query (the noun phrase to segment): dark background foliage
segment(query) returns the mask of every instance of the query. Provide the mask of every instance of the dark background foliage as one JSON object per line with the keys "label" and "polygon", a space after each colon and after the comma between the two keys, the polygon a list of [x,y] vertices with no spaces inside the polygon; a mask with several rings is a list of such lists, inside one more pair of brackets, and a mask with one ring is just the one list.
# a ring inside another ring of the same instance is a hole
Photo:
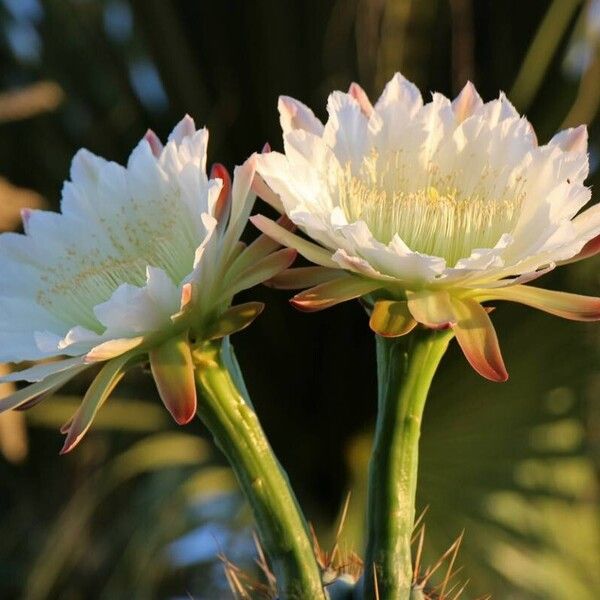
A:
{"label": "dark background foliage", "polygon": [[[374,97],[397,69],[417,84],[426,98],[431,90],[455,95],[469,78],[487,100],[503,90],[530,119],[543,143],[559,128],[589,122],[592,184],[597,180],[600,10],[597,3],[570,0],[304,0],[201,1],[137,0],[3,0],[0,13],[0,174],[28,195],[24,202],[39,203],[58,210],[61,186],[74,153],[80,146],[122,163],[148,126],[164,137],[185,112],[210,128],[209,159],[233,167],[269,141],[276,150],[282,146],[276,106],[279,93],[295,96],[324,118],[327,94],[356,80]],[[421,506],[429,505],[427,551],[431,561],[465,528],[462,559],[471,584],[465,598],[492,591],[496,598],[550,599],[593,598],[598,590],[593,568],[598,556],[594,459],[598,457],[598,333],[595,327],[569,323],[504,304],[494,314],[512,381],[501,386],[479,380],[453,347],[442,368],[427,410],[423,443]],[[93,431],[72,456],[59,458],[59,424],[75,406],[84,381],[0,429],[5,457],[0,463],[0,598],[112,598],[229,597],[219,586],[220,566],[193,553],[225,531],[242,549],[220,542],[247,563],[248,517],[236,498],[224,516],[205,515],[196,507],[198,494],[231,487],[217,452],[192,437],[207,434],[197,422],[181,433],[164,417],[149,379],[140,374],[123,385]],[[367,448],[375,413],[374,343],[360,305],[351,302],[317,315],[298,314],[287,303],[288,294],[259,287],[242,296],[267,302],[267,310],[251,329],[235,337],[234,344],[258,412],[308,514],[325,541],[349,489],[353,489],[346,544],[360,546]],[[598,294],[597,259],[552,273],[541,282],[547,287]],[[206,543],[190,537],[189,566],[174,565],[168,544],[190,531],[221,519],[221,528]],[[13,211],[16,188],[2,202]]]}

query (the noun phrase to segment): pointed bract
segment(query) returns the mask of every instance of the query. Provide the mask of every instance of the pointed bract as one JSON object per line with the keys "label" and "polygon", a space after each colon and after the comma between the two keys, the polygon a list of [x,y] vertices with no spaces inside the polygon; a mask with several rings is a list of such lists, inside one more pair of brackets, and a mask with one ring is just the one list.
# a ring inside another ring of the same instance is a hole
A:
{"label": "pointed bract", "polygon": [[407,302],[400,301],[378,300],[375,304],[369,322],[370,328],[376,333],[384,337],[399,337],[409,333],[418,325],[409,310]]}
{"label": "pointed bract", "polygon": [[316,266],[314,267],[301,267],[285,270],[272,278],[264,282],[265,285],[278,289],[302,289],[316,286],[345,276],[345,271]]}
{"label": "pointed bract", "polygon": [[204,336],[207,340],[219,339],[231,335],[248,327],[261,313],[264,309],[264,304],[260,302],[250,302],[244,304],[236,305],[230,308],[226,311],[216,320],[211,323]]}
{"label": "pointed bract", "polygon": [[454,321],[455,317],[449,292],[445,290],[432,291],[426,290],[416,292],[407,291],[407,306],[416,321],[434,329],[446,327]]}
{"label": "pointed bract", "polygon": [[0,413],[10,410],[21,408],[30,403],[37,403],[39,398],[44,398],[49,394],[53,393],[82,371],[88,367],[84,365],[50,375],[38,382],[21,389],[0,400]]}
{"label": "pointed bract", "polygon": [[234,280],[224,286],[224,291],[221,299],[225,299],[271,278],[280,272],[288,268],[296,259],[297,253],[294,249],[289,248],[285,248],[267,255],[235,276]]}
{"label": "pointed bract", "polygon": [[[250,244],[247,247],[237,260],[233,263],[229,269],[230,273],[241,272],[254,265],[258,261],[281,248],[281,244],[266,234],[261,234]],[[277,225],[290,232],[296,227],[287,216],[284,215],[277,220]]]}
{"label": "pointed bract", "polygon": [[508,380],[508,374],[504,365],[495,330],[486,310],[477,302],[469,299],[463,300],[453,299],[452,303],[455,321],[452,325],[456,338],[467,359],[473,368],[482,376],[492,381],[501,382]]}
{"label": "pointed bract", "polygon": [[293,306],[305,312],[313,312],[325,309],[345,301],[363,296],[381,287],[380,283],[359,278],[351,275],[337,278],[333,280],[316,286],[294,296],[290,301]]}
{"label": "pointed bract", "polygon": [[196,412],[197,400],[194,376],[194,367],[187,332],[172,338],[149,352],[150,363],[152,374],[162,401],[176,422],[180,425],[185,425],[192,420]]}
{"label": "pointed bract", "polygon": [[258,229],[282,245],[295,249],[299,254],[315,263],[328,267],[337,268],[337,264],[331,259],[331,254],[326,251],[315,244],[309,242],[290,232],[271,220],[261,215],[254,215],[249,219]]}
{"label": "pointed bract", "polygon": [[595,321],[600,320],[600,298],[544,289],[528,286],[517,285],[499,289],[483,291],[475,296],[479,301],[492,300],[505,300],[520,303],[566,319],[578,321]]}
{"label": "pointed bract", "polygon": [[127,355],[122,355],[106,363],[102,368],[86,392],[81,404],[69,423],[62,428],[61,433],[68,426],[67,436],[59,454],[69,453],[81,440],[90,427],[99,410],[126,372],[126,366],[130,359]]}

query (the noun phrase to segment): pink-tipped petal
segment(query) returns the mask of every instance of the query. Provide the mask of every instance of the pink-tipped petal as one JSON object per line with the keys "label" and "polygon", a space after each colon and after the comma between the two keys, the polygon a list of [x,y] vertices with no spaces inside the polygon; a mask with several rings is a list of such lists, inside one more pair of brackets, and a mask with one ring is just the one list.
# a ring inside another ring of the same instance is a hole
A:
{"label": "pink-tipped petal", "polygon": [[191,351],[187,337],[187,332],[179,336],[172,338],[149,353],[151,369],[161,400],[176,422],[180,425],[184,425],[190,422],[196,413],[197,401],[196,390],[194,378],[194,369]]}
{"label": "pink-tipped petal", "polygon": [[88,389],[80,406],[75,413],[70,424],[67,422],[60,431],[65,431],[67,425],[69,425],[66,439],[59,454],[69,453],[81,440],[89,429],[95,417],[102,406],[124,375],[129,357],[125,356],[119,356],[104,365]]}
{"label": "pink-tipped petal", "polygon": [[454,101],[452,103],[452,109],[458,123],[461,123],[475,112],[479,108],[483,106],[483,102],[474,85],[469,80]]}
{"label": "pink-tipped petal", "polygon": [[417,324],[409,310],[407,302],[399,301],[380,300],[375,303],[370,319],[369,326],[374,332],[383,337],[399,337],[407,334],[413,330]]}
{"label": "pink-tipped petal", "polygon": [[595,321],[600,320],[600,298],[544,289],[529,286],[517,285],[504,288],[482,291],[475,296],[480,301],[493,300],[506,300],[523,304],[563,318],[579,321]]}
{"label": "pink-tipped petal", "polygon": [[74,415],[73,415],[59,428],[59,432],[63,435],[67,435],[72,424],[74,420]]}
{"label": "pink-tipped petal", "polygon": [[153,130],[148,129],[144,137],[150,146],[152,153],[156,158],[160,157],[163,150],[163,145],[159,138]]}
{"label": "pink-tipped petal", "polygon": [[173,141],[178,144],[181,144],[184,138],[188,137],[192,137],[196,132],[196,128],[194,120],[189,114],[186,114],[177,124],[168,137],[168,142]]}
{"label": "pink-tipped petal", "polygon": [[31,208],[26,207],[21,209],[20,213],[22,221],[23,229],[25,233],[28,233],[28,227],[29,221],[33,212]]}
{"label": "pink-tipped petal", "polygon": [[265,286],[281,289],[291,290],[296,289],[303,289],[316,286],[336,279],[345,276],[345,272],[341,270],[337,270],[318,266],[312,266],[310,267],[300,267],[283,271],[271,279],[264,282]]}
{"label": "pink-tipped petal", "polygon": [[298,253],[308,260],[319,265],[336,269],[340,267],[331,257],[331,252],[324,249],[288,231],[263,215],[255,215],[250,217],[250,221],[261,231],[282,245],[290,248],[294,248]]}
{"label": "pink-tipped petal", "polygon": [[600,234],[594,238],[588,241],[583,247],[579,253],[569,259],[562,261],[557,262],[559,265],[563,265],[568,264],[589,258],[596,255],[596,254],[600,253]]}
{"label": "pink-tipped petal", "polygon": [[507,380],[508,376],[501,353],[495,330],[486,310],[477,301],[470,299],[460,299],[452,298],[452,305],[455,316],[455,321],[452,325],[456,338],[467,360],[478,373],[489,380],[497,382],[503,382]]}
{"label": "pink-tipped petal", "polygon": [[278,108],[280,115],[280,122],[284,134],[290,131],[298,129],[304,130],[319,136],[322,134],[324,128],[322,123],[316,118],[312,110],[302,103],[288,96],[280,96],[278,102]]}
{"label": "pink-tipped petal", "polygon": [[581,125],[574,128],[570,128],[560,132],[555,135],[549,143],[559,147],[566,152],[587,152],[588,140],[588,133],[586,125]]}
{"label": "pink-tipped petal", "polygon": [[349,87],[348,94],[356,100],[360,106],[361,110],[365,116],[370,117],[373,112],[373,106],[364,90],[358,83],[352,82]]}
{"label": "pink-tipped petal", "polygon": [[263,311],[265,305],[260,302],[248,302],[248,303],[237,305],[230,308],[218,317],[207,329],[203,337],[209,340],[219,339],[231,335],[244,329],[250,325]]}
{"label": "pink-tipped petal", "polygon": [[210,173],[210,179],[218,178],[222,180],[223,184],[214,208],[214,216],[220,223],[227,217],[230,208],[232,184],[230,175],[225,166],[219,163],[215,163],[212,167]]}
{"label": "pink-tipped petal", "polygon": [[381,288],[382,283],[354,276],[347,275],[319,285],[294,296],[290,301],[294,307],[304,312],[313,312],[325,309],[345,301],[354,299],[365,295],[377,289]]}

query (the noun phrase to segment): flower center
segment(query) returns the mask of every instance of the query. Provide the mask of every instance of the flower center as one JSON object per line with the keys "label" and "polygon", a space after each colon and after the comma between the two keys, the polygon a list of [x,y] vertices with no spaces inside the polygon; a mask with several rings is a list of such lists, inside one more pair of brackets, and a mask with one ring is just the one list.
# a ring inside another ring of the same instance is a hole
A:
{"label": "flower center", "polygon": [[386,159],[375,153],[365,159],[357,173],[353,173],[350,164],[341,170],[338,179],[338,196],[340,205],[349,221],[364,220],[378,241],[387,244],[396,234],[414,251],[444,258],[449,266],[453,266],[462,258],[468,257],[474,249],[494,247],[504,233],[510,232],[516,224],[524,196],[524,179],[488,170],[475,178],[463,168],[443,176],[432,162],[424,169],[420,165],[411,172],[410,166],[404,163],[401,152],[397,152]]}
{"label": "flower center", "polygon": [[146,269],[148,265],[161,268],[178,284],[192,269],[194,252],[201,240],[193,230],[188,214],[181,210],[176,197],[169,196],[140,200],[131,198],[123,212],[98,219],[98,224],[90,224],[88,247],[83,251],[74,243],[64,243],[55,254],[49,253],[44,264],[40,264],[40,287],[36,296],[37,302],[61,320],[84,326],[99,333],[105,330],[94,315],[94,307],[110,298],[118,286],[125,283],[141,287],[146,284]]}

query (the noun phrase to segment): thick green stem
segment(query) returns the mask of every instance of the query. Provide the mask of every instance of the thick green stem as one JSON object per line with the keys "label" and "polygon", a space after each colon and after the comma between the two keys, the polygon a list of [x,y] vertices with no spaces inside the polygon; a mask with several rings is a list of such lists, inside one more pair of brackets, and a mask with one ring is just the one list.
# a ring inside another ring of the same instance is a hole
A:
{"label": "thick green stem", "polygon": [[370,600],[376,598],[375,577],[380,600],[409,600],[412,580],[411,540],[414,523],[419,441],[422,416],[428,391],[436,370],[452,336],[450,331],[416,331],[406,338],[384,338],[377,335],[378,391],[378,413],[373,451],[370,462],[367,527],[368,531],[368,542],[365,561],[364,598]]}
{"label": "thick green stem", "polygon": [[279,598],[293,600],[324,600],[325,596],[308,529],[286,475],[273,453],[254,411],[245,393],[239,372],[233,368],[237,364],[227,340],[222,343],[204,344],[193,353],[196,364],[196,381],[199,394],[198,414],[231,464],[243,491],[252,509],[259,535],[277,580]]}

